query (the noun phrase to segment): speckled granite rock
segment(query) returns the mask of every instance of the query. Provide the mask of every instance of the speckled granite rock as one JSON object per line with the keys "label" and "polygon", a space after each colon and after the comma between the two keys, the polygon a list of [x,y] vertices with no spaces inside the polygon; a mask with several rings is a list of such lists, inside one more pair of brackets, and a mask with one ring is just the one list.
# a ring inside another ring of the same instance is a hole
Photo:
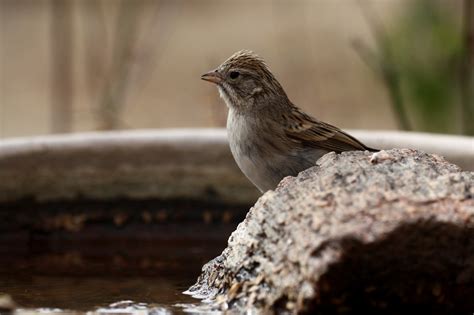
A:
{"label": "speckled granite rock", "polygon": [[286,177],[275,191],[269,191],[261,197],[229,239],[228,246],[220,256],[206,264],[196,284],[189,289],[188,293],[200,298],[206,298],[221,309],[240,310],[244,308],[273,311],[280,313],[307,313],[316,314],[384,312],[394,314],[410,311],[425,313],[472,313],[474,309],[474,247],[474,173],[462,171],[439,156],[426,154],[415,150],[402,149],[379,152],[374,156],[367,152],[349,152],[338,155],[331,153],[320,159],[316,166],[301,173],[296,177]]}

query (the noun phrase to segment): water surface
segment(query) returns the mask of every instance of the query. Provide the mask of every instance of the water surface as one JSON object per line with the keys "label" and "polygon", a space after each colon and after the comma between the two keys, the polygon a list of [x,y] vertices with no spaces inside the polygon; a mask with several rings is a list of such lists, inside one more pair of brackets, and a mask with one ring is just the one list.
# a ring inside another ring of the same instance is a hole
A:
{"label": "water surface", "polygon": [[194,304],[200,304],[197,300],[181,293],[194,283],[204,263],[222,249],[222,242],[209,242],[202,244],[179,245],[171,243],[165,245],[152,242],[134,243],[135,248],[130,251],[113,249],[114,245],[110,244],[104,255],[93,255],[94,249],[90,247],[86,249],[76,248],[74,251],[21,255],[0,258],[0,295],[5,294],[10,296],[17,306],[15,314],[57,313],[92,314],[112,313],[117,314],[179,314],[191,312]]}

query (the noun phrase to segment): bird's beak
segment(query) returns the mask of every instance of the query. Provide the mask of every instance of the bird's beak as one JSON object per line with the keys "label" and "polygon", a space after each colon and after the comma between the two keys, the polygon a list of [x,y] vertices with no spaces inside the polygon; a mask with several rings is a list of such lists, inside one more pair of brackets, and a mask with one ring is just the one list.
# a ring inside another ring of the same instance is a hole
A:
{"label": "bird's beak", "polygon": [[221,83],[222,82],[222,78],[218,71],[216,70],[203,74],[201,77],[201,79],[207,81],[217,84]]}

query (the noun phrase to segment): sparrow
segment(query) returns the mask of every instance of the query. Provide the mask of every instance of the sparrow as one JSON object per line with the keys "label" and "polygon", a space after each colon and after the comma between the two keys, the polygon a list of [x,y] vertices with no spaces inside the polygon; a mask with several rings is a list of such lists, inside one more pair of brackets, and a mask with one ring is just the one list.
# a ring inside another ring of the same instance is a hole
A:
{"label": "sparrow", "polygon": [[355,138],[335,126],[321,121],[305,113],[291,102],[284,90],[262,58],[251,51],[243,50],[235,53],[214,70],[202,75],[201,79],[216,84],[221,98],[225,101],[228,108],[227,125],[227,131],[230,148],[237,165],[250,181],[262,192],[276,188],[280,181],[287,176],[295,176],[300,172],[315,165],[316,161],[326,153],[360,150],[377,151],[365,145]]}

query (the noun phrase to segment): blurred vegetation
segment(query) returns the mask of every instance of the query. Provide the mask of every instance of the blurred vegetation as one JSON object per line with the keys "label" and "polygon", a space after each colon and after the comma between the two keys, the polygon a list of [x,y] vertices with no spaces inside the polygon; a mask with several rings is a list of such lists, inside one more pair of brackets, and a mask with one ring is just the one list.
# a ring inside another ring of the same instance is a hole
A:
{"label": "blurred vegetation", "polygon": [[[87,73],[90,84],[89,88],[95,100],[93,102],[97,104],[96,113],[97,123],[99,130],[108,130],[119,129],[124,126],[123,113],[126,102],[131,86],[133,68],[137,66],[137,50],[140,45],[139,38],[142,28],[140,21],[144,18],[146,0],[116,0],[117,11],[112,35],[107,32],[105,25],[105,16],[104,11],[100,3],[95,1],[89,1],[82,4],[84,12],[83,16],[83,25],[87,31],[84,38],[88,61]],[[107,42],[111,48],[110,64],[104,66],[107,59]]]}
{"label": "blurred vegetation", "polygon": [[112,64],[108,74],[104,90],[100,100],[98,113],[100,124],[100,128],[104,130],[117,129],[121,127],[121,119],[126,100],[127,92],[130,86],[131,72],[134,62],[135,53],[139,32],[139,22],[144,10],[143,1],[133,2],[129,0],[119,0],[119,10],[116,21],[116,26],[113,50]]}
{"label": "blurred vegetation", "polygon": [[[355,128],[394,128],[394,122],[398,121],[400,129],[436,132],[474,134],[474,0],[416,0],[404,1],[354,0],[336,8],[330,1],[288,2],[248,2],[231,1],[225,4],[209,1],[197,4],[191,1],[137,0],[56,0],[30,1],[5,0],[0,2],[2,46],[0,54],[3,60],[0,111],[0,137],[50,132],[59,133],[83,130],[109,130],[125,128],[193,126],[225,126],[226,110],[212,88],[196,80],[197,74],[220,63],[223,57],[240,48],[254,49],[270,60],[290,93],[301,100],[317,98],[313,108],[305,108],[338,125]],[[367,72],[352,60],[359,57],[344,50],[347,35],[361,38],[356,47],[361,57],[374,71],[387,88],[389,98],[375,88],[378,84],[366,79]],[[220,16],[218,24],[233,19],[238,22],[242,13],[261,17],[241,27],[224,32],[209,16]],[[35,103],[35,123],[11,123],[18,118],[28,122],[27,113],[29,103]],[[351,119],[342,106],[349,103],[361,114],[357,119]],[[354,1],[360,1],[362,10],[353,11]],[[369,25],[375,42],[370,41],[365,24]],[[315,53],[318,45],[327,45],[319,56]],[[29,92],[16,97],[20,86]],[[362,11],[367,23],[359,23]],[[340,93],[341,82],[345,84],[344,93]],[[320,105],[338,103],[341,107]],[[193,106],[198,103],[207,104],[203,107]],[[182,93],[182,85],[186,86],[186,93]]]}
{"label": "blurred vegetation", "polygon": [[74,55],[73,38],[74,34],[72,18],[73,14],[73,7],[71,1],[57,0],[51,0],[51,15],[52,15],[50,28],[51,36],[51,49],[52,79],[54,83],[51,86],[52,106],[51,115],[52,131],[56,133],[67,132],[72,131],[74,86],[73,77],[73,61]]}
{"label": "blurred vegetation", "polygon": [[[375,52],[359,41],[355,46],[361,56],[381,77],[388,89],[392,104],[401,128],[407,130],[418,130],[431,132],[471,134],[470,126],[466,126],[466,122],[474,118],[467,119],[466,115],[471,115],[469,108],[472,104],[472,100],[461,100],[462,88],[467,89],[474,88],[462,84],[465,77],[461,75],[467,64],[463,61],[471,54],[464,50],[462,19],[454,3],[447,1],[418,0],[408,2],[401,15],[390,29],[384,27],[370,7],[363,4],[362,8],[375,37],[377,47]],[[470,102],[469,106],[462,106],[463,102]]]}
{"label": "blurred vegetation", "polygon": [[[71,0],[51,0],[51,14],[51,61],[53,78],[52,91],[52,131],[56,133],[69,132],[74,129],[73,113],[74,89],[76,85],[73,68],[73,59],[78,58],[79,52],[75,49],[73,37],[78,33],[84,49],[86,84],[91,96],[91,101],[95,115],[97,130],[110,130],[123,128],[126,124],[124,120],[124,112],[127,99],[133,87],[137,88],[145,82],[153,68],[152,57],[156,58],[156,51],[159,44],[159,37],[148,45],[139,41],[157,34],[149,34],[156,29],[157,12],[162,2],[151,0],[116,0],[114,4],[117,12],[108,30],[104,5],[112,6],[102,1],[89,1],[75,2]],[[79,18],[79,24],[75,24],[73,18],[76,14]]]}

